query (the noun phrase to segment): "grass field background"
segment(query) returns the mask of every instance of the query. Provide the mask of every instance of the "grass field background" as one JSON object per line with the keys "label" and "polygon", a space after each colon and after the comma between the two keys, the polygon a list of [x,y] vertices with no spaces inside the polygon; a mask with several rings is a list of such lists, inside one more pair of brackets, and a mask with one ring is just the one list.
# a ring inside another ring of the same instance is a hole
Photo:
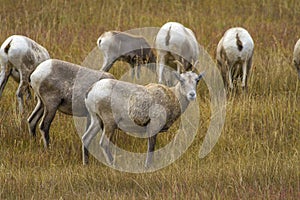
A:
{"label": "grass field background", "polygon": [[[30,137],[25,122],[21,123],[16,113],[15,92],[18,85],[10,79],[0,102],[0,199],[163,199],[300,199],[300,85],[296,71],[292,65],[292,54],[294,45],[300,36],[300,4],[297,0],[276,1],[266,0],[241,1],[227,0],[181,1],[177,0],[163,1],[154,0],[118,1],[114,0],[110,1],[79,0],[67,1],[60,0],[48,1],[27,0],[21,1],[1,0],[0,9],[0,42],[13,34],[23,34],[33,39],[48,49],[51,57],[75,63],[81,64],[90,51],[96,46],[97,39],[104,30],[126,30],[142,27],[159,27],[169,21],[178,21],[194,31],[199,42],[214,59],[216,45],[226,29],[235,26],[245,27],[251,34],[255,43],[255,50],[248,94],[234,97],[228,99],[226,120],[221,137],[211,153],[203,159],[198,159],[198,152],[210,120],[209,95],[202,81],[199,90],[199,105],[201,113],[200,128],[192,145],[182,157],[170,166],[156,172],[143,174],[134,174],[115,171],[92,158],[90,166],[83,166],[81,159],[81,143],[73,123],[73,118],[59,113],[52,124],[50,136],[52,144],[48,151],[44,150],[39,133],[36,141]],[[146,149],[146,141],[140,141],[141,145],[131,147],[132,141],[119,134],[118,141],[124,146],[137,151]],[[158,136],[158,145],[161,146],[169,140],[168,133]],[[129,67],[122,70],[113,69],[111,72],[118,77]],[[33,108],[33,103],[28,107]]]}

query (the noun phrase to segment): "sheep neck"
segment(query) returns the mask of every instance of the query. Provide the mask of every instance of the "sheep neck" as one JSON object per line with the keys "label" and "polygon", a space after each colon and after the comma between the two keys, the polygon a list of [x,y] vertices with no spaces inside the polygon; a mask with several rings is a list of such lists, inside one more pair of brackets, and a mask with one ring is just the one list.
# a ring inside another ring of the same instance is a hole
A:
{"label": "sheep neck", "polygon": [[180,104],[182,114],[185,110],[186,110],[190,102],[189,101],[186,96],[187,95],[182,94],[181,92],[181,88],[179,83],[174,87],[170,88],[173,92],[178,100]]}

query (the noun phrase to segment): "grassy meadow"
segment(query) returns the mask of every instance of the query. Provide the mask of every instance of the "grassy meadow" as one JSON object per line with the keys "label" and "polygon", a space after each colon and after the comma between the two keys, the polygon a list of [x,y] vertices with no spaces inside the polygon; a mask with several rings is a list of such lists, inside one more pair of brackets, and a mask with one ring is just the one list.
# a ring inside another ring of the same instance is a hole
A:
{"label": "grassy meadow", "polygon": [[[198,154],[210,120],[210,96],[204,82],[200,82],[198,102],[201,113],[199,130],[195,139],[191,146],[178,160],[168,167],[152,173],[136,174],[121,172],[111,169],[92,157],[90,165],[83,167],[81,157],[81,141],[76,131],[72,117],[57,113],[50,131],[51,147],[48,151],[44,150],[39,131],[35,141],[28,133],[26,123],[21,121],[16,112],[17,105],[15,95],[17,84],[11,79],[7,84],[0,102],[0,199],[300,199],[300,84],[296,71],[292,65],[292,54],[294,45],[300,36],[300,3],[295,0],[267,0],[241,1],[231,0],[220,1],[214,0],[190,1],[170,0],[166,1],[152,0],[120,1],[72,0],[55,0],[51,1],[35,0],[14,1],[10,0],[1,0],[0,9],[0,43],[13,34],[20,34],[28,36],[47,48],[51,57],[75,63],[81,64],[90,51],[96,46],[97,39],[104,30],[126,30],[142,27],[159,27],[169,21],[178,21],[194,31],[199,42],[214,60],[216,46],[224,31],[233,26],[241,26],[246,28],[252,36],[255,43],[255,50],[248,93],[229,97],[227,101],[226,121],[220,139],[209,155],[200,160]],[[119,134],[117,143],[133,151],[146,151],[146,140],[138,141],[138,145],[131,139]],[[158,147],[168,142],[168,134],[158,135]],[[130,68],[124,67],[123,71],[112,69],[111,72],[118,77]],[[34,107],[33,101],[29,106],[30,112]]]}

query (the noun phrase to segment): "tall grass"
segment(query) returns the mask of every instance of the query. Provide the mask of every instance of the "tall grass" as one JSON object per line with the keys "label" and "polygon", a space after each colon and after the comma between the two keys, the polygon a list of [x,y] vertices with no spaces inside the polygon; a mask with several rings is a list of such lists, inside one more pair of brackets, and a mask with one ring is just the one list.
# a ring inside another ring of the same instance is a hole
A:
{"label": "tall grass", "polygon": [[[48,151],[44,150],[39,134],[36,140],[30,137],[25,122],[20,123],[16,116],[15,92],[18,85],[10,79],[0,102],[0,199],[150,199],[300,199],[300,193],[300,84],[292,64],[292,49],[299,36],[300,5],[297,0],[278,1],[266,0],[262,1],[230,0],[223,1],[209,0],[188,2],[179,0],[161,1],[156,0],[122,1],[56,0],[52,1],[32,0],[21,1],[1,0],[0,15],[1,28],[0,41],[4,41],[11,34],[23,34],[37,41],[48,49],[52,57],[80,64],[88,54],[96,45],[97,38],[103,31],[116,29],[121,30],[151,26],[158,27],[168,21],[179,21],[194,31],[199,42],[214,59],[216,45],[226,29],[233,26],[243,26],[251,33],[255,43],[255,51],[248,94],[228,98],[226,121],[221,137],[211,153],[203,159],[198,159],[198,152],[210,120],[209,95],[203,82],[199,89],[200,94],[201,126],[192,145],[182,157],[170,166],[156,172],[144,174],[132,174],[115,171],[92,158],[91,165],[83,167],[81,163],[81,143],[74,126],[72,117],[58,113],[51,127],[51,147]],[[144,151],[146,147],[146,140],[135,140],[120,133],[116,138],[122,147],[135,151]],[[169,141],[171,135],[161,134],[158,138],[160,147]],[[112,73],[119,77],[123,72],[113,68]],[[137,147],[131,146],[138,143]]]}

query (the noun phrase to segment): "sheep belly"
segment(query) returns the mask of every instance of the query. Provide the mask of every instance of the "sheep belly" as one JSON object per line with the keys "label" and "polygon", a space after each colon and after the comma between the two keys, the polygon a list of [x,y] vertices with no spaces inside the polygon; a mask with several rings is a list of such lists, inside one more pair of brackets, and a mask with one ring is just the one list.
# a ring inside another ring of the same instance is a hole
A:
{"label": "sheep belly", "polygon": [[[132,96],[129,101],[129,109],[128,113],[130,118],[139,126],[145,126],[149,123],[151,119],[149,115],[149,112],[152,106],[158,105],[164,109],[158,111],[165,115],[165,120],[164,124],[163,129],[168,129],[180,115],[181,111],[179,102],[173,92],[168,88],[166,86],[153,84],[146,85],[147,90],[140,93],[140,94]],[[157,116],[158,113],[153,116]]]}
{"label": "sheep belly", "polygon": [[136,124],[140,126],[145,126],[149,123],[150,119],[149,114],[149,108],[152,106],[153,102],[151,95],[146,91],[142,91],[135,95],[132,95],[129,100],[129,109],[128,114],[131,120]]}

